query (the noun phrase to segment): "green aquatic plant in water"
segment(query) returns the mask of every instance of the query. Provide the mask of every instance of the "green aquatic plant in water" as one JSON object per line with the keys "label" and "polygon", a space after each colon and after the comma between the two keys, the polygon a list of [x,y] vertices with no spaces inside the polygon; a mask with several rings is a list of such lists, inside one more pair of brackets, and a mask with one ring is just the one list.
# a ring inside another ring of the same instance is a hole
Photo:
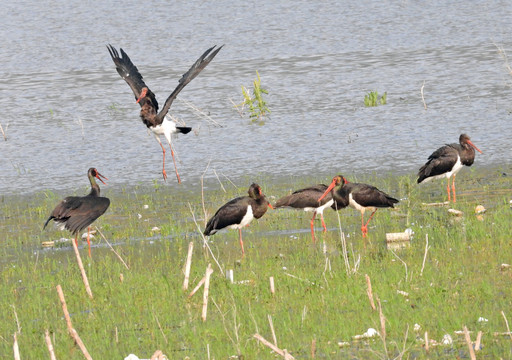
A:
{"label": "green aquatic plant in water", "polygon": [[249,107],[250,113],[249,115],[252,122],[257,122],[263,125],[264,121],[263,118],[271,112],[266,102],[263,98],[263,94],[268,95],[268,91],[261,87],[261,79],[259,75],[258,71],[256,71],[257,78],[253,81],[253,87],[252,96],[248,88],[242,87],[242,93],[245,100],[238,106],[242,106],[242,108],[247,105]]}
{"label": "green aquatic plant in water", "polygon": [[383,105],[387,104],[387,92],[386,92],[379,98],[378,92],[376,91],[372,91],[367,94],[366,94],[364,99],[364,103],[366,107],[374,107],[380,105],[378,104]]}

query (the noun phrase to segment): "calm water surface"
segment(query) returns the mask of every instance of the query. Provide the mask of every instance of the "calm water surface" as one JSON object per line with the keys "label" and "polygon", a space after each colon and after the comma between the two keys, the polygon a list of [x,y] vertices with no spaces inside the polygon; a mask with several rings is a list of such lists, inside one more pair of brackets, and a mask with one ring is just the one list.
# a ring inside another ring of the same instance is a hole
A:
{"label": "calm water surface", "polygon": [[[87,187],[86,172],[92,165],[109,178],[109,187],[161,182],[161,149],[139,119],[139,109],[127,84],[118,76],[105,45],[125,48],[162,105],[180,77],[205,49],[215,44],[226,44],[211,64],[182,91],[170,112],[196,131],[176,139],[175,144],[180,161],[178,165],[184,186],[196,186],[208,164],[206,183],[216,185],[215,174],[227,177],[243,187],[262,176],[273,178],[317,174],[330,177],[337,173],[415,173],[434,149],[448,142],[455,142],[461,132],[467,132],[485,154],[477,156],[475,166],[504,163],[505,168],[511,169],[512,136],[512,79],[497,45],[512,57],[512,3],[508,1],[450,1],[359,1],[355,2],[261,1],[255,4],[229,0],[212,2],[194,1],[169,3],[161,1],[111,3],[74,1],[4,2],[0,33],[3,43],[0,53],[0,121],[9,139],[0,141],[0,194],[36,192],[47,189],[67,190]],[[258,70],[273,114],[262,126],[251,124],[247,117],[241,118],[232,103],[242,102],[241,85],[250,86]],[[364,108],[363,96],[371,90],[388,93],[388,105],[375,108]],[[167,166],[169,176],[166,187],[177,188],[170,157]],[[191,103],[223,126],[215,126],[186,104]],[[428,111],[424,109],[420,91],[423,84]]]}

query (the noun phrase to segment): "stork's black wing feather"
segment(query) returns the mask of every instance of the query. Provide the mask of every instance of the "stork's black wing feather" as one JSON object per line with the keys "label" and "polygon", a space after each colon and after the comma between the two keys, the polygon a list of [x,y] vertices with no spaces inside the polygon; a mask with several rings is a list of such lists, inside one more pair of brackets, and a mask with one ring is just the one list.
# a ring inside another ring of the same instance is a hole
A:
{"label": "stork's black wing feather", "polygon": [[165,116],[168,112],[174,100],[182,89],[200,73],[211,61],[214,58],[224,45],[214,50],[215,46],[212,47],[205,51],[202,55],[192,66],[186,73],[182,75],[178,85],[168,98],[166,100],[162,109],[159,113],[158,118],[162,121]]}
{"label": "stork's black wing feather", "polygon": [[120,76],[125,80],[132,90],[135,96],[136,101],[139,98],[141,91],[144,87],[148,88],[147,96],[151,98],[153,104],[156,108],[156,111],[158,111],[158,103],[156,100],[155,96],[149,89],[143,80],[142,76],[136,67],[121,47],[120,49],[121,55],[120,57],[117,50],[113,46],[109,44],[107,47],[112,59],[116,66],[116,69]]}

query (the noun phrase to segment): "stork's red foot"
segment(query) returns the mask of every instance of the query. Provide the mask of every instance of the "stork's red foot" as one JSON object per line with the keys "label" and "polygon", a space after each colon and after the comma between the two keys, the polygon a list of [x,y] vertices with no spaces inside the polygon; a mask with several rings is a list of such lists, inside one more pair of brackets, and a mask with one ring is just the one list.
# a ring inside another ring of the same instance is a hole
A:
{"label": "stork's red foot", "polygon": [[165,169],[163,169],[162,173],[164,181],[166,181],[167,177],[167,175]]}
{"label": "stork's red foot", "polygon": [[364,239],[367,236],[368,230],[367,226],[365,225],[361,227],[361,229],[363,237]]}

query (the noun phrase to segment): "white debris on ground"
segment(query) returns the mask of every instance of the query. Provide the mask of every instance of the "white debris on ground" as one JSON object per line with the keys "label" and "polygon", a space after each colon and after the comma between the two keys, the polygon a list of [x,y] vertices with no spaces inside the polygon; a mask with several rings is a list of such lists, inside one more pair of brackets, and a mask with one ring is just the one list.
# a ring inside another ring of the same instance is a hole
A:
{"label": "white debris on ground", "polygon": [[486,211],[485,207],[481,205],[477,205],[475,208],[475,214],[481,214],[485,212],[486,212]]}
{"label": "white debris on ground", "polygon": [[149,207],[150,206],[146,204],[144,205],[143,206],[144,209],[148,209]]}
{"label": "white debris on ground", "polygon": [[488,319],[487,319],[483,317],[479,317],[478,320],[478,322],[488,322]]}
{"label": "white debris on ground", "polygon": [[413,328],[415,332],[419,332],[421,330],[421,326],[420,325],[416,323],[415,325],[414,323],[414,328]]}
{"label": "white debris on ground", "polygon": [[380,334],[378,332],[377,330],[373,328],[369,328],[365,333],[361,335],[356,335],[352,337],[357,340],[363,339],[366,339],[374,337]]}
{"label": "white debris on ground", "polygon": [[451,336],[449,334],[445,334],[443,337],[442,342],[442,344],[446,345],[450,345],[453,344],[453,340]]}
{"label": "white debris on ground", "polygon": [[[93,239],[95,238],[94,233],[95,235],[96,231],[91,231],[89,235],[89,239]],[[82,239],[87,239],[88,234],[86,233],[88,232],[84,232],[81,236]]]}
{"label": "white debris on ground", "polygon": [[151,358],[152,359],[143,359],[134,354],[129,354],[126,358],[125,356],[124,360],[149,360],[153,359],[158,360],[168,360],[168,358],[159,350],[156,352],[155,352]]}

